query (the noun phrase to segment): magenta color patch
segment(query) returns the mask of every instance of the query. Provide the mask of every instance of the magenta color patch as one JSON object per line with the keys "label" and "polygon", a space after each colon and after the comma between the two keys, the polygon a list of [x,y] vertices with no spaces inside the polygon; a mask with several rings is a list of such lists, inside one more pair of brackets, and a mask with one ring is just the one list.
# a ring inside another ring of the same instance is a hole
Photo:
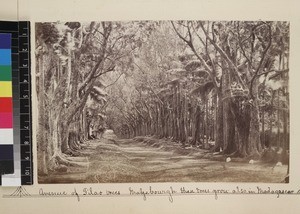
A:
{"label": "magenta color patch", "polygon": [[13,128],[13,117],[12,113],[0,113],[0,128]]}

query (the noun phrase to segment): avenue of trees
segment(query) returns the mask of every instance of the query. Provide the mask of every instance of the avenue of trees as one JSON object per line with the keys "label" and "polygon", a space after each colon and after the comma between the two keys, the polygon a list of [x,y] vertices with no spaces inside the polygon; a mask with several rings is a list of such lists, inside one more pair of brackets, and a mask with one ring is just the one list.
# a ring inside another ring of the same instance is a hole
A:
{"label": "avenue of trees", "polygon": [[289,23],[256,21],[251,22],[229,21],[141,21],[137,22],[99,22],[81,23],[77,22],[57,23],[36,23],[36,85],[38,104],[38,145],[39,173],[47,174],[49,170],[57,170],[62,165],[77,165],[70,156],[77,156],[87,140],[100,137],[105,128],[113,129],[116,135],[121,138],[132,138],[136,136],[153,136],[157,138],[167,138],[191,146],[197,146],[231,156],[260,158],[266,149],[275,148],[288,156],[289,144],[289,90],[288,85],[289,63]]}

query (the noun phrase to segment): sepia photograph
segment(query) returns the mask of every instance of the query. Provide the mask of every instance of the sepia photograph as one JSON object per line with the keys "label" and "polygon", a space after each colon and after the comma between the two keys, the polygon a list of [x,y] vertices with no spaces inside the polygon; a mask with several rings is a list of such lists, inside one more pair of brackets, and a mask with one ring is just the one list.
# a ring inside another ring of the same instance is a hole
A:
{"label": "sepia photograph", "polygon": [[66,183],[135,183],[182,182],[222,182],[289,183],[289,166],[290,154],[289,59],[290,23],[285,21],[238,21],[175,20],[171,21],[139,21],[35,22],[35,86],[37,105],[37,132],[36,130],[38,180],[39,184]]}

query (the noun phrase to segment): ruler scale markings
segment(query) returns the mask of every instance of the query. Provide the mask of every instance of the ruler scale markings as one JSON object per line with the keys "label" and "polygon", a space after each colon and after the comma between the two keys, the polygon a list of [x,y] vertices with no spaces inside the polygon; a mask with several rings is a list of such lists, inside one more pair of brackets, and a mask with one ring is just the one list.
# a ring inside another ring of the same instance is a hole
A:
{"label": "ruler scale markings", "polygon": [[[22,22],[20,26],[22,25],[19,35],[23,36],[18,38],[22,39],[26,38],[26,39],[22,46],[19,47],[21,52],[21,56],[22,62],[21,60],[22,69],[26,72],[28,77],[28,81],[22,84],[23,89],[22,96],[23,100],[28,99],[28,102],[25,103],[24,108],[27,112],[21,111],[20,112],[24,113],[20,119],[23,126],[21,127],[26,129],[28,135],[27,142],[22,145],[21,150],[25,147],[26,148],[25,153],[26,156],[21,165],[22,179],[22,185],[28,184],[32,184],[33,169],[32,164],[32,150],[31,145],[32,141],[31,136],[31,90],[30,80],[31,81],[29,73],[30,69],[30,56],[29,52],[30,48],[30,40],[28,35],[30,34],[30,29],[29,22]],[[21,92],[20,95],[21,98]],[[22,156],[22,150],[21,153]]]}

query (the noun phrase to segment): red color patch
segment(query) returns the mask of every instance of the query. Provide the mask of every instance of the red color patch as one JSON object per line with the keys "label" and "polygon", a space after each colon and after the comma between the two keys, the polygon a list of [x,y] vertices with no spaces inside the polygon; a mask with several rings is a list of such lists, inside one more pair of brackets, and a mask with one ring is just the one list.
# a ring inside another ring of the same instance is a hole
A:
{"label": "red color patch", "polygon": [[13,112],[12,98],[8,97],[4,97],[6,98],[0,98],[0,112]]}

